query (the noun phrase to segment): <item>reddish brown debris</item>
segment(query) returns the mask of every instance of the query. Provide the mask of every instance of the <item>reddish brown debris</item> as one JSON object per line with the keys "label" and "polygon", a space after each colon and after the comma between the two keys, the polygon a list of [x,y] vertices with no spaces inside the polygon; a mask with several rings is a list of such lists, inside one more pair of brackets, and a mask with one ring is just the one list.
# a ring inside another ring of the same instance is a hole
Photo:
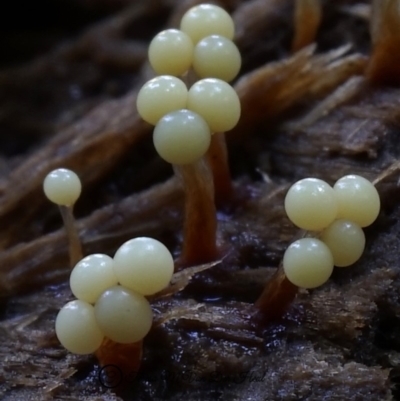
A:
{"label": "reddish brown debris", "polygon": [[322,19],[322,9],[321,0],[296,0],[295,3],[294,28],[295,33],[292,44],[292,51],[295,52],[315,42],[317,33]]}
{"label": "reddish brown debris", "polygon": [[374,0],[372,4],[371,27],[371,32],[373,48],[367,71],[367,76],[372,83],[377,84],[381,84],[400,85],[400,55],[398,50],[400,47],[400,0]]}

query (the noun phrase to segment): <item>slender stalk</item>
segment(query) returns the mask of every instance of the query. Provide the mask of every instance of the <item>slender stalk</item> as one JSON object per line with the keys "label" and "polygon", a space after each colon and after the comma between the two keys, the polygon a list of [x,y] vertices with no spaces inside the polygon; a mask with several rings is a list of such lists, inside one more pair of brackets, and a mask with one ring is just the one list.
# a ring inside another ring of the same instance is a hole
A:
{"label": "slender stalk", "polygon": [[210,262],[218,258],[218,252],[216,241],[217,224],[213,182],[211,171],[204,159],[202,159],[193,164],[180,166],[174,165],[175,174],[181,179],[185,193],[185,204],[183,238],[183,247],[179,263],[180,265],[185,266]]}
{"label": "slender stalk", "polygon": [[218,208],[225,206],[231,201],[234,193],[230,171],[229,167],[227,147],[224,133],[216,133],[212,135],[210,146],[206,156],[212,171],[215,189],[215,202]]}
{"label": "slender stalk", "polygon": [[125,344],[117,343],[107,338],[105,338],[101,346],[95,353],[101,367],[99,371],[99,382],[105,387],[114,389],[117,391],[132,384],[132,382],[141,365],[143,350],[143,342],[142,340],[135,343]]}
{"label": "slender stalk", "polygon": [[72,269],[83,257],[82,247],[78,232],[75,225],[75,220],[73,214],[73,206],[59,206],[60,211],[64,224],[66,230],[69,243],[69,249],[70,263]]}
{"label": "slender stalk", "polygon": [[[298,287],[291,283],[286,277],[283,268],[283,262],[281,262],[278,269],[266,285],[262,293],[255,303],[255,305],[258,309],[258,315],[263,321],[267,322],[279,319],[285,313],[296,296],[298,291]],[[294,241],[302,238],[311,237],[316,237],[314,233],[302,230],[295,236]]]}
{"label": "slender stalk", "polygon": [[280,266],[265,287],[261,295],[256,302],[255,305],[259,310],[259,315],[263,321],[271,321],[276,320],[282,317],[297,294],[298,288],[287,279],[284,273],[282,264]]}

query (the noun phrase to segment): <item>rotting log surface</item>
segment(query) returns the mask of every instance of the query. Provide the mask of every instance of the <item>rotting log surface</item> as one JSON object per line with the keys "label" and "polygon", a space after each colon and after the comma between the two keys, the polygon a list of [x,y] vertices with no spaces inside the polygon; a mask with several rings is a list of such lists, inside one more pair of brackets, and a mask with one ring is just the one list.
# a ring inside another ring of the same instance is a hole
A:
{"label": "rotting log surface", "polygon": [[[54,334],[54,319],[59,308],[71,298],[67,287],[68,249],[56,208],[49,205],[41,192],[41,181],[50,168],[68,166],[82,176],[84,191],[76,209],[85,252],[112,252],[130,236],[147,235],[161,239],[178,257],[181,249],[183,192],[171,177],[172,169],[157,158],[151,144],[150,128],[139,120],[134,106],[137,89],[151,75],[145,61],[146,45],[156,32],[176,21],[193,2],[75,1],[63,7],[50,25],[39,28],[17,25],[0,40],[14,50],[7,59],[2,54],[0,78],[0,151],[0,399],[8,401],[47,400],[255,400],[399,400],[400,302],[400,258],[399,253],[400,221],[398,170],[389,174],[377,185],[382,201],[382,212],[375,224],[366,230],[367,244],[364,256],[353,268],[337,269],[328,284],[312,292],[301,291],[282,319],[261,329],[253,324],[254,303],[277,268],[285,248],[299,233],[286,219],[282,205],[286,189],[297,179],[313,175],[332,183],[344,174],[357,173],[374,180],[400,158],[400,89],[389,87],[371,87],[363,77],[370,48],[367,21],[351,11],[356,1],[323,1],[321,27],[317,36],[318,50],[308,47],[291,56],[293,0],[252,0],[221,3],[233,14],[238,25],[237,42],[243,53],[243,70],[236,86],[243,103],[243,121],[227,138],[235,187],[243,202],[228,214],[218,214],[218,242],[227,253],[221,264],[197,275],[179,295],[153,302],[157,323],[145,341],[141,371],[110,382],[102,376],[94,358],[70,355],[59,346]],[[82,16],[71,26],[70,14]],[[49,4],[37,2],[38,13]]]}

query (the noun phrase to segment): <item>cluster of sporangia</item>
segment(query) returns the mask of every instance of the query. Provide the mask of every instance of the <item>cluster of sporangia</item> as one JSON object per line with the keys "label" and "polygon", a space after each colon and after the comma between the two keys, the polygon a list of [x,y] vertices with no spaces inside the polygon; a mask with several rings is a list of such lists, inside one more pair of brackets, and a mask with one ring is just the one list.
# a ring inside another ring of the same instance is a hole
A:
{"label": "cluster of sporangia", "polygon": [[290,220],[299,228],[309,231],[318,232],[318,238],[302,238],[292,243],[287,249],[283,258],[283,269],[288,280],[297,286],[303,288],[314,288],[322,285],[328,280],[332,273],[334,265],[340,267],[345,267],[353,264],[361,257],[365,246],[365,236],[362,228],[372,224],[380,212],[380,200],[378,192],[372,183],[361,176],[353,175],[348,175],[338,180],[333,187],[319,179],[309,178],[298,181],[289,190],[285,199],[285,210]]}
{"label": "cluster of sporangia", "polygon": [[[194,163],[206,153],[210,145],[212,133],[229,131],[236,125],[240,116],[240,101],[235,91],[227,82],[235,78],[241,66],[241,55],[232,40],[234,33],[233,20],[226,11],[219,7],[207,4],[202,4],[192,8],[184,14],[179,29],[169,29],[161,32],[153,38],[149,48],[149,60],[152,67],[158,74],[163,74],[147,82],[141,89],[137,98],[137,108],[140,115],[144,120],[155,126],[153,137],[155,149],[164,160],[175,165],[182,165]],[[195,73],[200,79],[188,89],[184,81],[179,76],[189,82]]]}
{"label": "cluster of sporangia", "polygon": [[[69,302],[61,309],[57,317],[55,326],[57,336],[62,345],[71,352],[78,354],[90,354],[98,349],[106,337],[118,343],[134,343],[145,337],[152,325],[152,312],[151,307],[145,296],[153,295],[166,287],[169,283],[173,274],[174,266],[172,255],[162,243],[152,238],[142,237],[128,240],[118,249],[113,258],[103,254],[93,254],[85,257],[76,264],[70,276],[70,287],[77,300]],[[44,192],[51,201],[63,207],[68,207],[72,215],[72,207],[80,195],[81,185],[79,178],[74,172],[66,169],[56,169],[44,179]]]}
{"label": "cluster of sporangia", "polygon": [[[239,52],[233,43],[234,25],[230,15],[215,5],[202,4],[191,9],[183,16],[179,30],[171,29],[158,33],[149,46],[149,60],[154,70],[161,75],[147,82],[138,93],[137,110],[144,120],[155,125],[153,140],[156,149],[162,158],[175,165],[191,164],[202,158],[210,144],[212,133],[228,131],[237,124],[240,114],[240,104],[236,91],[226,82],[236,78],[242,61]],[[79,354],[93,353],[100,347],[105,337],[122,344],[138,342],[149,332],[152,322],[151,306],[145,297],[159,292],[169,284],[174,270],[173,256],[164,245],[155,239],[144,237],[132,239],[123,244],[112,258],[104,254],[95,254],[84,257],[73,268],[70,278],[70,288],[77,299],[66,304],[56,318],[56,333],[62,345],[71,352]],[[377,217],[380,207],[379,194],[368,180],[351,174],[338,180],[333,188],[320,179],[308,178],[297,182],[289,190],[285,200],[285,209],[290,220],[301,229],[319,232],[319,238],[302,238],[291,244],[284,254],[283,267],[287,279],[300,288],[314,288],[326,282],[332,273],[334,265],[341,267],[351,265],[360,258],[365,246],[365,238],[362,228],[371,224]],[[70,257],[74,259],[74,249],[81,253],[79,240],[73,224],[72,207],[80,195],[81,183],[76,174],[68,169],[59,169],[49,173],[44,182],[44,190],[47,197],[60,206],[70,240]],[[201,79],[194,83],[188,91],[185,83],[178,76],[190,81],[194,74]]]}
{"label": "cluster of sporangia", "polygon": [[[172,164],[181,165],[193,163],[205,154],[210,144],[212,132],[222,132],[232,129],[240,118],[240,102],[234,89],[225,82],[234,79],[239,71],[241,63],[240,53],[231,40],[234,35],[234,25],[232,19],[222,8],[213,5],[203,4],[188,10],[181,20],[181,30],[169,29],[158,34],[151,43],[149,49],[149,60],[155,71],[162,75],[147,82],[138,93],[137,110],[144,120],[156,126],[153,139],[155,147],[160,156]],[[112,258],[104,254],[95,254],[87,256],[78,262],[73,269],[70,278],[71,291],[77,299],[66,304],[59,313],[56,320],[56,334],[62,345],[71,352],[79,354],[95,353],[106,337],[118,343],[133,343],[141,340],[149,332],[152,322],[151,306],[145,297],[159,292],[169,284],[174,270],[173,256],[164,245],[155,239],[142,237],[133,239],[123,244]],[[72,207],[80,195],[81,185],[79,178],[74,172],[66,169],[59,169],[49,173],[44,182],[44,190],[47,197],[60,206],[70,240],[74,237]],[[184,82],[175,76],[187,74],[191,67],[201,79],[188,90]]]}

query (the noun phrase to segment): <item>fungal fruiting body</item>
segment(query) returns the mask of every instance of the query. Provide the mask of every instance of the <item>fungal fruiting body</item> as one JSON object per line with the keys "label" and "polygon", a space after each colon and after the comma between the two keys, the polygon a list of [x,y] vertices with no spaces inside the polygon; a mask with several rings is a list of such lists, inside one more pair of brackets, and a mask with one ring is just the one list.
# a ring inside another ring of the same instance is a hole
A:
{"label": "fungal fruiting body", "polygon": [[332,273],[334,265],[333,257],[329,248],[320,240],[313,238],[303,238],[292,243],[287,249],[283,258],[283,265],[286,277],[295,285],[302,288],[315,288],[322,285],[328,280]]}
{"label": "fungal fruiting body", "polygon": [[344,267],[354,264],[361,256],[365,247],[365,236],[363,230],[358,224],[348,220],[339,219],[335,221],[322,232],[320,238],[328,247],[331,250],[335,266]]}
{"label": "fungal fruiting body", "polygon": [[114,267],[114,260],[107,255],[101,254],[94,254],[86,257],[79,261],[72,271],[70,277],[70,288],[75,297],[83,301],[90,303],[95,303],[98,298],[106,289],[115,285],[118,283]]}
{"label": "fungal fruiting body", "polygon": [[241,107],[239,98],[235,90],[228,84],[222,80],[213,78],[208,78],[197,81],[189,90],[188,95],[188,109],[194,111],[202,116],[208,123],[212,132],[221,132],[228,131],[235,127],[239,120]]}
{"label": "fungal fruiting body", "polygon": [[169,113],[186,107],[187,103],[188,90],[183,81],[173,76],[163,75],[154,78],[143,85],[138,94],[137,99],[137,108],[138,112],[143,119],[152,125],[156,125],[159,120],[165,115]]}
{"label": "fungal fruiting body", "polygon": [[378,193],[372,183],[362,177],[350,175],[340,178],[332,189],[325,181],[313,178],[303,179],[293,185],[289,190],[285,199],[285,210],[290,220],[297,226],[305,230],[316,231],[317,238],[303,238],[292,243],[285,251],[281,265],[265,288],[255,304],[258,308],[262,319],[268,321],[281,317],[295,297],[299,287],[304,288],[315,288],[323,284],[329,279],[334,266],[343,267],[353,264],[360,258],[365,246],[365,237],[361,226],[372,224],[379,212],[380,202]]}
{"label": "fungal fruiting body", "polygon": [[56,333],[60,342],[68,351],[78,354],[90,354],[98,350],[105,338],[123,344],[134,343],[144,338],[150,330],[152,322],[152,312],[150,304],[144,296],[121,285],[116,285],[105,290],[96,300],[94,305],[79,299],[68,303],[60,310],[56,319]]}
{"label": "fungal fruiting body", "polygon": [[69,251],[71,267],[73,267],[82,256],[82,247],[77,230],[76,230],[73,212],[73,206],[80,196],[82,188],[81,181],[75,172],[64,168],[59,168],[49,173],[45,178],[43,184],[43,189],[46,196],[50,201],[58,205],[62,217],[69,241]]}
{"label": "fungal fruiting body", "polygon": [[241,65],[241,56],[239,50],[233,42],[225,37],[218,35],[212,35],[204,38],[199,41],[194,48],[193,61],[193,68],[197,75],[202,78],[217,78],[229,82],[233,80],[238,75]]}
{"label": "fungal fruiting body", "polygon": [[379,194],[371,182],[361,176],[349,175],[338,180],[333,187],[321,180],[313,178],[303,179],[294,184],[289,190],[285,199],[285,210],[290,220],[301,229],[320,232],[319,239],[304,238],[291,244],[285,253],[283,260],[283,268],[287,279],[297,286],[305,288],[314,288],[326,282],[332,272],[333,266],[344,267],[354,264],[361,256],[365,247],[365,236],[362,228],[372,224],[379,214],[380,204]]}
{"label": "fungal fruiting body", "polygon": [[[207,162],[212,170],[215,186],[217,204],[219,205],[231,197],[233,190],[230,176],[225,139],[220,137],[224,131],[231,130],[236,124],[240,115],[240,102],[236,93],[225,81],[232,81],[237,75],[241,66],[240,52],[232,41],[234,34],[234,23],[228,13],[220,7],[210,4],[201,4],[190,9],[183,15],[179,29],[168,29],[161,32],[154,37],[149,47],[148,53],[150,64],[155,72],[162,75],[146,83],[139,92],[137,100],[137,109],[142,118],[151,124],[156,126],[153,137],[155,148],[162,158],[176,166],[189,165],[197,162],[206,154]],[[171,76],[184,76],[184,80],[188,80],[187,74],[192,67],[199,78],[211,79],[211,81],[203,80],[195,83],[188,92],[182,81]],[[197,114],[196,121],[189,121],[189,111]],[[200,118],[204,118],[210,130],[198,127],[204,125]],[[176,126],[175,133],[171,128],[180,120],[183,127]],[[200,196],[198,190],[190,190],[185,193],[195,193]]]}
{"label": "fungal fruiting body", "polygon": [[165,115],[158,122],[154,130],[153,137],[153,141],[155,148],[160,156],[169,163],[177,165],[184,165],[193,163],[202,158],[208,149],[211,141],[211,134],[209,126],[202,116],[192,111],[185,109],[181,109]]}
{"label": "fungal fruiting body", "polygon": [[378,215],[380,210],[380,200],[378,192],[372,183],[363,177],[356,175],[348,175],[338,180],[333,187],[338,201],[338,217],[341,218],[350,220],[363,227],[369,226],[374,222]]}
{"label": "fungal fruiting body", "polygon": [[79,178],[74,171],[63,168],[59,168],[49,173],[44,179],[43,186],[44,191],[47,198],[54,203],[60,206],[72,206],[78,199],[81,193],[81,183]]}
{"label": "fungal fruiting body", "polygon": [[181,20],[180,27],[181,30],[190,36],[194,44],[197,44],[201,39],[210,35],[220,35],[233,40],[235,30],[233,21],[230,15],[222,8],[211,4],[200,4],[189,9],[183,16]]}
{"label": "fungal fruiting body", "polygon": [[[172,164],[176,175],[181,179],[185,193],[184,241],[181,259],[182,265],[188,265],[212,261],[217,257],[216,238],[216,211],[214,201],[214,189],[207,171],[209,167],[203,164],[201,160],[208,149],[211,141],[211,131],[208,124],[202,116],[195,112],[187,109],[187,100],[180,108],[171,110],[163,115],[157,111],[157,116],[146,120],[156,125],[153,134],[153,142],[156,150],[162,159]],[[145,119],[143,112],[144,108],[140,106],[138,96],[138,112]],[[196,229],[203,223],[202,230]],[[149,109],[153,103],[149,102]],[[187,91],[185,86],[186,96]]]}
{"label": "fungal fruiting body", "polygon": [[[227,150],[223,132],[230,130],[238,123],[241,110],[240,101],[236,92],[226,81],[232,81],[237,75],[241,66],[240,52],[232,41],[235,29],[233,20],[225,10],[212,4],[201,4],[188,10],[182,17],[179,30],[167,30],[156,35],[149,48],[149,60],[155,71],[161,74],[185,74],[192,67],[198,77],[202,79],[192,85],[186,93],[186,103],[177,108],[173,98],[168,102],[168,91],[163,91],[163,98],[159,103],[167,102],[169,107],[174,103],[174,110],[168,110],[151,101],[141,101],[147,96],[147,92],[154,93],[152,81],[144,86],[138,97],[138,113],[147,121],[155,125],[153,140],[156,150],[163,159],[172,164],[176,175],[181,179],[185,193],[185,214],[183,244],[180,265],[190,265],[209,262],[219,256],[216,241],[216,205],[224,206],[231,200],[233,191],[228,162]],[[171,66],[171,55],[182,51],[182,64]],[[192,48],[187,41],[188,37],[192,43]],[[151,108],[155,108],[155,117]],[[161,115],[160,109],[166,114]]]}
{"label": "fungal fruiting body", "polygon": [[[213,141],[212,133],[232,129],[239,119],[240,111],[240,103],[236,92],[225,82],[220,79],[211,78],[202,80],[196,83],[188,90],[182,81],[171,76],[155,77],[145,84],[138,94],[137,103],[138,112],[144,120],[154,125],[153,140],[156,151],[166,161],[172,164],[176,175],[181,179],[185,193],[185,213],[183,249],[180,261],[182,265],[210,262],[218,256],[216,241],[216,211],[212,176],[228,180],[230,184],[222,186],[224,194],[228,193],[231,185],[224,141],[214,141],[213,151],[222,157],[212,157],[212,163],[204,162],[203,158],[208,152]],[[212,76],[218,72],[223,79],[232,80],[239,71],[241,62],[240,53],[231,40],[234,34],[234,26],[231,17],[220,7],[206,4],[194,7],[187,11],[181,20],[181,30],[167,30],[156,35],[149,48],[149,56],[150,64],[157,73],[174,75],[185,74],[192,64],[199,76]],[[222,164],[219,174],[209,174],[208,170]],[[182,63],[172,60],[174,54],[178,56],[182,51]]]}
{"label": "fungal fruiting body", "polygon": [[176,76],[184,75],[190,67],[192,63],[194,47],[191,39],[185,32],[175,29],[168,29],[157,34],[153,39],[150,44],[148,52],[150,64],[156,73],[162,75],[166,74]]}
{"label": "fungal fruiting body", "polygon": [[103,254],[95,254],[87,256],[77,263],[71,274],[70,281],[71,290],[78,299],[67,304],[60,310],[56,320],[56,333],[62,345],[71,352],[81,354],[87,354],[95,352],[101,345],[105,338],[121,344],[131,344],[142,340],[150,330],[152,323],[152,311],[149,303],[145,296],[155,294],[169,285],[174,269],[174,262],[171,254],[162,243],[154,239],[146,237],[140,237],[128,241],[119,248],[113,258]]}
{"label": "fungal fruiting body", "polygon": [[117,251],[114,257],[115,271],[118,280],[122,285],[143,295],[152,295],[166,287],[170,281],[174,270],[174,264],[172,256],[168,249],[160,242],[154,239],[145,237],[133,239],[123,244]]}
{"label": "fungal fruiting body", "polygon": [[61,309],[56,318],[55,329],[58,339],[65,348],[71,352],[77,354],[89,354],[95,352],[100,346],[104,338],[104,335],[99,327],[94,314],[94,309],[92,305],[84,301],[79,300],[75,300],[68,303]]}
{"label": "fungal fruiting body", "polygon": [[[207,4],[203,4],[192,8],[185,13],[181,21],[181,29],[190,35],[194,43],[193,69],[200,78],[209,78],[222,80],[228,82],[233,80],[239,72],[241,65],[241,55],[235,44],[232,42],[235,32],[234,22],[227,12],[218,6]],[[213,133],[210,146],[206,156],[208,162],[211,167],[215,189],[215,203],[219,208],[224,207],[232,201],[234,193],[228,161],[228,155],[224,132],[221,126],[210,126]],[[230,125],[228,121],[240,117],[240,102],[230,110],[228,105],[223,102],[216,106],[225,116],[219,120],[220,124]],[[217,90],[221,89],[221,84],[219,89],[215,87],[211,92],[193,95],[199,86],[190,89],[192,93],[192,105],[201,101],[201,96],[204,100]],[[236,126],[237,121],[230,126],[229,130]],[[188,106],[192,110],[199,112],[199,110]],[[217,95],[212,101],[217,101]],[[230,101],[235,97],[233,94]],[[225,93],[229,92],[229,88]]]}
{"label": "fungal fruiting body", "polygon": [[289,190],[285,199],[285,210],[290,220],[297,226],[305,230],[314,231],[318,231],[326,227],[333,222],[337,215],[338,209],[337,202],[334,191],[329,184],[322,180],[314,178],[306,178],[295,183]]}
{"label": "fungal fruiting body", "polygon": [[208,163],[211,167],[215,191],[215,202],[218,207],[222,207],[228,203],[232,199],[233,193],[232,183],[228,161],[228,154],[226,145],[224,132],[233,129],[239,121],[241,110],[240,100],[235,90],[227,83],[220,79],[212,78],[208,78],[197,81],[189,90],[188,97],[188,108],[200,114],[208,123],[213,134],[211,138],[211,143],[206,155]]}
{"label": "fungal fruiting body", "polygon": [[140,294],[122,286],[114,286],[104,292],[97,301],[94,307],[94,311],[97,322],[104,335],[116,342],[124,344],[133,343],[138,341],[144,338],[150,330],[152,322],[152,311],[149,302]]}

